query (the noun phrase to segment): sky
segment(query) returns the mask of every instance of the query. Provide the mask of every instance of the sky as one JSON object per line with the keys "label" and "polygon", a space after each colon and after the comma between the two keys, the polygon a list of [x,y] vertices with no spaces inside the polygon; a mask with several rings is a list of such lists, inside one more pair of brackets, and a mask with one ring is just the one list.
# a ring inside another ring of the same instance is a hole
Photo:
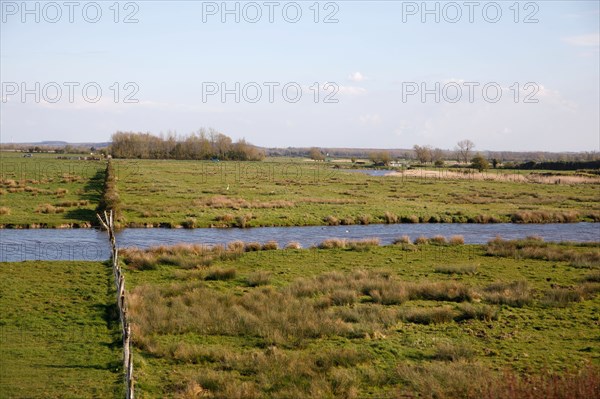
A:
{"label": "sky", "polygon": [[55,140],[74,142],[105,142],[117,131],[127,131],[185,135],[211,127],[229,136],[267,147],[309,147],[411,148],[415,144],[450,149],[461,139],[471,139],[479,150],[508,151],[600,151],[600,28],[599,1],[455,1],[320,1],[203,2],[199,1],[72,2],[0,1],[1,22],[0,29],[0,141],[4,143]]}

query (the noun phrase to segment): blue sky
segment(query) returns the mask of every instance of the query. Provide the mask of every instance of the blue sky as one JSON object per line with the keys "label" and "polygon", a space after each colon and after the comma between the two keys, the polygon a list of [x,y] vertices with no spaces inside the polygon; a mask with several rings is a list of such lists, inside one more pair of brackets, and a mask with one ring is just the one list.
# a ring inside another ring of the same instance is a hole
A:
{"label": "blue sky", "polygon": [[[120,2],[118,20],[115,24],[114,2],[80,2],[73,10],[73,23],[69,22],[69,9],[58,1],[58,8],[45,2],[27,2],[32,14],[23,14],[22,2],[1,1],[0,67],[2,90],[0,125],[2,142],[29,142],[46,140],[85,141],[107,141],[116,130],[187,134],[210,126],[234,138],[244,138],[260,146],[295,146],[408,148],[416,144],[452,149],[457,141],[468,137],[482,150],[596,151],[600,149],[599,50],[599,3],[595,1],[477,2],[471,23],[465,2],[426,2],[429,10],[437,9],[438,23],[434,14],[423,15],[423,2],[381,1],[275,2],[272,23],[268,20],[269,6],[264,2],[227,2],[226,7],[239,10],[239,23],[232,14],[222,16],[224,2]],[[90,82],[103,91],[94,104],[82,94],[82,87]],[[234,90],[238,81],[240,101],[236,103],[234,95],[206,94],[207,87]],[[293,103],[280,92],[286,83],[292,86],[290,98],[301,88],[301,100]],[[421,98],[421,87],[435,91],[438,83],[440,98],[436,103],[434,93]],[[35,91],[39,82],[39,103],[33,94],[22,95],[23,88]],[[66,82],[74,82],[74,98],[69,100]],[[267,82],[275,86],[273,102],[269,102]],[[261,101],[252,102],[257,85],[262,91]],[[303,12],[297,23],[291,23],[297,7]],[[125,16],[131,12],[137,23],[123,23]],[[332,13],[337,22],[324,24],[325,16]],[[263,14],[258,22],[250,23],[257,9]],[[334,103],[323,102],[335,87]],[[498,102],[492,102],[497,87],[502,95]],[[420,88],[415,95],[405,95],[410,87]],[[474,85],[472,102],[468,100],[469,84]],[[461,100],[454,101],[457,87],[462,92]],[[125,94],[138,102],[123,103]],[[456,9],[462,13],[457,23],[448,21],[457,18]],[[95,4],[103,14],[96,19]],[[536,103],[523,102],[528,94]],[[52,82],[62,88],[59,97]],[[525,23],[527,15],[538,22]],[[313,22],[318,7],[318,23]]]}

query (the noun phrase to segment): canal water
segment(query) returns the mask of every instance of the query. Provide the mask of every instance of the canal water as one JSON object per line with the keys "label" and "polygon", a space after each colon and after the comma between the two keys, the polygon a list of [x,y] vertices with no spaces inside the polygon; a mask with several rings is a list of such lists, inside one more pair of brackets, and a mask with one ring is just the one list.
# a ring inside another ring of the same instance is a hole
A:
{"label": "canal water", "polygon": [[[411,224],[332,226],[286,227],[266,227],[243,229],[232,228],[228,229],[205,228],[199,229],[124,229],[116,234],[119,247],[138,247],[145,248],[158,245],[169,245],[179,243],[222,244],[238,240],[247,242],[254,241],[262,243],[272,240],[277,241],[281,248],[291,241],[299,242],[303,247],[310,247],[330,238],[359,239],[373,237],[379,238],[382,245],[389,244],[397,237],[407,235],[413,240],[420,236],[431,237],[437,235],[448,237],[455,235],[462,235],[466,243],[482,244],[497,236],[507,239],[523,238],[532,235],[537,235],[548,241],[557,242],[564,241],[585,242],[600,241],[600,223],[548,224]],[[106,232],[94,229],[1,229],[0,234],[0,262],[31,260],[104,260],[109,258],[109,248]]]}

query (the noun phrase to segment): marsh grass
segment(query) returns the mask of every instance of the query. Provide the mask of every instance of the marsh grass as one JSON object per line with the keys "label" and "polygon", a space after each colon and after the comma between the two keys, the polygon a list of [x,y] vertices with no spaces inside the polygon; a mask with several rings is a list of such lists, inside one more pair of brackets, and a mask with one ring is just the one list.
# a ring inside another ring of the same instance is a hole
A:
{"label": "marsh grass", "polygon": [[210,281],[226,280],[230,280],[236,277],[237,271],[233,268],[228,268],[214,267],[207,270],[206,269],[205,280]]}
{"label": "marsh grass", "polygon": [[239,247],[240,244],[234,243],[227,250],[222,246],[210,246],[198,244],[180,244],[173,246],[158,246],[147,249],[134,248],[122,248],[119,253],[122,260],[131,270],[155,270],[160,264],[180,267],[186,269],[209,266],[216,260],[230,260],[238,258],[241,254]]}
{"label": "marsh grass", "polygon": [[450,245],[462,245],[465,243],[464,238],[462,235],[454,235],[450,237],[449,242]]}
{"label": "marsh grass", "polygon": [[483,290],[483,296],[487,302],[495,304],[503,304],[515,307],[522,307],[531,303],[533,299],[532,291],[527,281],[523,280],[508,282],[497,282],[487,285]]}
{"label": "marsh grass", "polygon": [[475,275],[478,271],[478,267],[474,265],[456,265],[458,266],[450,265],[439,265],[434,267],[434,272],[439,273],[453,275],[453,274],[458,275]]}
{"label": "marsh grass", "polygon": [[259,270],[249,275],[246,279],[247,285],[251,287],[256,287],[269,284],[271,279],[271,273],[266,271]]}
{"label": "marsh grass", "polygon": [[[217,250],[238,252],[234,261],[217,259],[209,269],[182,270],[165,267],[129,275],[133,287],[129,294],[140,383],[149,397],[273,397],[314,398],[360,397],[511,398],[512,391],[535,395],[549,384],[555,388],[594,392],[586,379],[599,379],[583,365],[596,351],[593,335],[599,283],[585,279],[587,271],[542,260],[536,262],[485,256],[486,246],[468,246],[468,252],[458,247],[423,245],[416,254],[402,251],[398,246],[374,247],[369,251],[352,251],[348,247],[329,251],[315,249],[242,252],[245,243],[237,242]],[[540,306],[550,286],[581,292],[582,300],[563,306]],[[468,275],[432,274],[432,268],[441,260],[450,265],[485,264],[480,273]],[[237,274],[232,280],[203,280],[207,270],[234,266]],[[546,376],[544,366],[560,365]],[[583,377],[564,371],[578,367]],[[576,250],[591,248],[569,245]],[[519,294],[532,298],[523,302]]]}
{"label": "marsh grass", "polygon": [[504,240],[498,237],[488,242],[486,249],[487,254],[493,256],[509,257],[517,259],[536,259],[550,261],[560,261],[569,262],[573,267],[592,268],[600,268],[600,250],[594,246],[588,246],[584,244],[574,245],[553,244],[544,242],[540,237],[529,237],[525,239],[517,240]]}
{"label": "marsh grass", "polygon": [[471,361],[467,359],[459,359],[453,362],[439,361],[423,364],[399,364],[396,369],[397,377],[402,383],[398,391],[399,396],[412,396],[415,391],[421,393],[418,397],[442,399],[464,398],[471,399],[497,399],[502,398],[535,399],[539,398],[556,399],[582,399],[598,397],[598,389],[600,385],[600,368],[589,364],[579,370],[559,373],[547,371],[537,375],[522,375],[509,369],[496,374],[480,362]]}

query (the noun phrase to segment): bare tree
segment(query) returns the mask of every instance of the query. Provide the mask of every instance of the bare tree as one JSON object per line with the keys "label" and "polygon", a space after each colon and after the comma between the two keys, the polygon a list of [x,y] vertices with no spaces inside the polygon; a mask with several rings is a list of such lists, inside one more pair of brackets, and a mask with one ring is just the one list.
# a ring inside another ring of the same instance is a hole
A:
{"label": "bare tree", "polygon": [[312,147],[309,151],[309,157],[313,160],[317,161],[321,161],[325,160],[325,157],[320,149],[315,147]]}
{"label": "bare tree", "polygon": [[431,155],[431,161],[435,163],[433,164],[439,165],[443,165],[443,160],[444,156],[443,152],[440,148],[436,148],[432,150]]}
{"label": "bare tree", "polygon": [[476,145],[470,140],[466,139],[458,142],[456,148],[459,162],[461,162],[468,163],[470,159],[470,154],[473,149]]}
{"label": "bare tree", "polygon": [[414,145],[413,148],[415,152],[415,155],[417,159],[420,163],[426,163],[431,161],[432,157],[432,150],[430,146],[424,146]]}

